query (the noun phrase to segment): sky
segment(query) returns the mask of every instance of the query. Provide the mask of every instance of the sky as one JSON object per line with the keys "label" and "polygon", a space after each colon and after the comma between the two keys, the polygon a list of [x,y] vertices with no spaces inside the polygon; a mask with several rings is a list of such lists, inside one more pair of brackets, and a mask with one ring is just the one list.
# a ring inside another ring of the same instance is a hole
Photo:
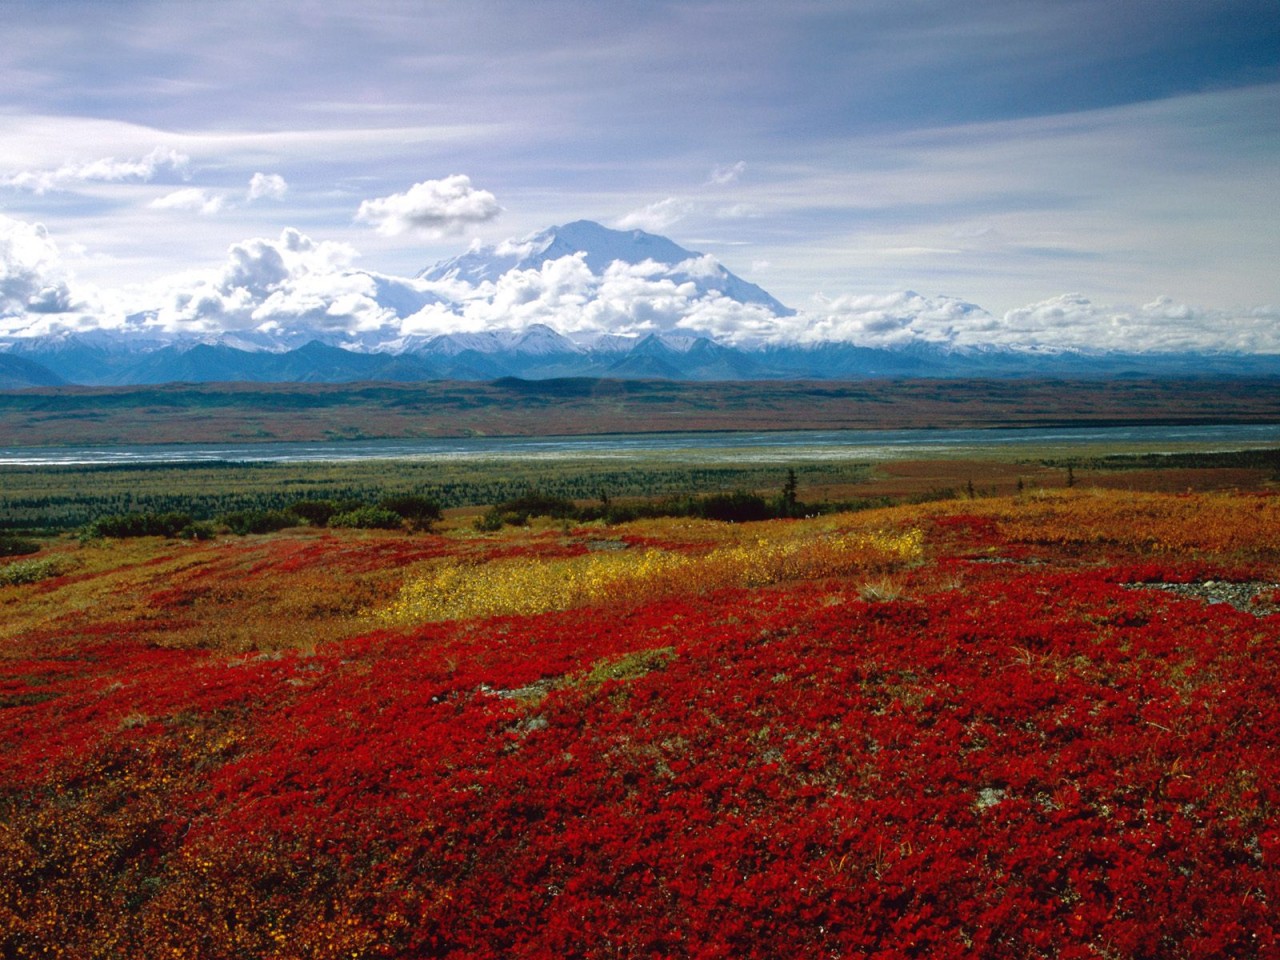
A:
{"label": "sky", "polygon": [[[123,313],[167,302],[171,315],[203,329],[263,322],[272,295],[296,316],[316,310],[354,326],[379,323],[352,269],[406,278],[444,257],[581,218],[659,233],[716,259],[798,311],[787,332],[897,343],[920,339],[1051,347],[1213,348],[1280,353],[1280,4],[1270,0],[722,0],[600,2],[473,0],[206,0],[0,0],[0,326],[12,331],[118,323]],[[235,287],[235,277],[266,257],[286,273],[265,285]],[[500,323],[488,291],[485,323]]]}

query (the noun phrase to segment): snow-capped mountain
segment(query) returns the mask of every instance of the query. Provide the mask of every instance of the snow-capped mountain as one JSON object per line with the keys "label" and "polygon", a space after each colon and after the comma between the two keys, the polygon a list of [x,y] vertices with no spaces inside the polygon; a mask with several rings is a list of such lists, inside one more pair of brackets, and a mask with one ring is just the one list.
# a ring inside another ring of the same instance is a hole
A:
{"label": "snow-capped mountain", "polygon": [[416,345],[405,351],[452,357],[469,350],[484,354],[499,354],[506,353],[530,357],[543,357],[564,354],[576,355],[587,352],[583,347],[544,324],[534,324],[521,331],[492,331],[440,334]]}
{"label": "snow-capped mountain", "polygon": [[560,226],[554,226],[518,241],[477,248],[424,269],[417,277],[429,281],[461,280],[473,285],[496,281],[513,271],[540,270],[547,262],[582,254],[586,265],[595,276],[602,276],[617,263],[635,266],[651,263],[666,268],[663,274],[677,284],[692,283],[701,297],[717,292],[738,303],[761,305],[778,316],[791,316],[795,313],[758,286],[740,278],[706,255],[683,248],[667,238],[640,230],[614,230],[588,220],[579,220]]}
{"label": "snow-capped mountain", "polygon": [[[256,240],[233,246],[225,266],[155,305],[102,325],[50,326],[42,315],[0,339],[0,390],[52,384],[148,384],[177,381],[318,381],[596,377],[713,380],[1047,375],[1066,376],[1280,374],[1280,358],[1264,354],[1126,353],[960,346],[959,330],[997,330],[1004,321],[961,299],[905,293],[828,300],[822,313],[800,317],[765,291],[733,274],[716,260],[644,231],[613,230],[589,221],[578,221],[444,260],[407,279],[356,269],[336,250],[286,230],[279,241]],[[1049,305],[1056,309],[1090,309],[1087,301],[1071,299]],[[861,345],[865,337],[894,347]]]}

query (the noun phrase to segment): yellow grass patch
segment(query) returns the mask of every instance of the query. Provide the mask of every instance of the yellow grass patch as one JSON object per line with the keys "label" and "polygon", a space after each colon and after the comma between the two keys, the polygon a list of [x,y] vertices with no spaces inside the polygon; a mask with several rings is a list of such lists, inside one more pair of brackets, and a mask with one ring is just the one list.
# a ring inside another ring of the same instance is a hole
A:
{"label": "yellow grass patch", "polygon": [[861,533],[830,533],[807,528],[807,534],[795,535],[793,526],[784,540],[762,536],[695,554],[656,549],[602,553],[542,561],[523,558],[472,565],[453,562],[439,563],[405,583],[395,601],[372,615],[379,623],[404,625],[426,621],[523,614],[622,601],[647,600],[727,587],[754,587],[787,581],[818,579],[866,571],[884,571],[914,561],[923,554],[923,533],[918,529]]}

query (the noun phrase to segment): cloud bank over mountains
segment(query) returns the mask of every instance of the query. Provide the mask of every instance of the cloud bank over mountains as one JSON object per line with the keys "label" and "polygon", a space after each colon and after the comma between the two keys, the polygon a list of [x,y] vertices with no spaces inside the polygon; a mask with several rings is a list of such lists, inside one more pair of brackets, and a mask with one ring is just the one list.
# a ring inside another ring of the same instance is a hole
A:
{"label": "cloud bank over mountains", "polygon": [[[256,238],[231,245],[224,263],[127,289],[101,290],[78,286],[47,229],[0,215],[0,335],[5,345],[90,331],[121,343],[219,342],[255,350],[288,350],[313,340],[362,352],[399,352],[441,335],[518,333],[547,328],[584,347],[612,338],[706,338],[720,345],[750,349],[835,343],[878,349],[1006,350],[1027,352],[1280,354],[1280,309],[1270,305],[1234,310],[1179,304],[1164,296],[1138,306],[1101,305],[1078,293],[1066,294],[997,315],[959,298],[915,293],[818,295],[795,310],[725,268],[717,259],[638,229],[614,230],[584,220],[471,250],[404,278],[357,267],[358,252],[349,244],[311,238],[290,227],[274,239]],[[443,230],[497,213],[496,199],[461,176],[418,184],[407,192],[362,204],[357,215],[381,231]],[[284,193],[284,178],[256,175],[249,191],[265,199]],[[739,173],[730,167],[714,175],[728,178]]]}

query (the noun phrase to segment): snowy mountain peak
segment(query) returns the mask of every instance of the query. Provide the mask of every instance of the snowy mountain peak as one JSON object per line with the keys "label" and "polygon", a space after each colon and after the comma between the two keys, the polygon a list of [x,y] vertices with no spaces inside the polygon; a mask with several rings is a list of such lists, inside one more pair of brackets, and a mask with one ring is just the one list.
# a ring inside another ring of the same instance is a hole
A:
{"label": "snowy mountain peak", "polygon": [[650,260],[669,268],[702,255],[683,248],[666,238],[639,230],[627,231],[612,230],[590,220],[579,220],[560,226],[553,226],[518,240],[510,240],[494,245],[478,247],[424,269],[418,276],[427,281],[462,280],[474,284],[497,281],[501,276],[513,270],[539,269],[546,262],[581,253],[592,274],[599,276],[615,261],[637,264]]}
{"label": "snowy mountain peak", "polygon": [[668,238],[638,230],[615,230],[590,220],[579,220],[560,226],[554,226],[520,239],[475,248],[462,255],[442,261],[419,272],[418,278],[428,281],[460,280],[474,285],[496,282],[509,272],[540,269],[544,263],[580,254],[593,275],[601,278],[614,263],[634,265],[650,262],[661,268],[661,275],[678,284],[692,283],[701,296],[718,294],[743,304],[753,304],[765,307],[777,316],[791,316],[795,313],[759,287],[738,277],[712,258],[680,246]]}
{"label": "snowy mountain peak", "polygon": [[569,339],[543,324],[533,324],[523,330],[517,331],[499,330],[440,334],[420,345],[417,352],[431,353],[446,356],[456,356],[464,352],[472,352],[480,354],[510,354],[522,357],[544,357],[565,354],[581,354],[583,349]]}
{"label": "snowy mountain peak", "polygon": [[558,227],[553,227],[542,233],[550,240],[537,258],[542,261],[573,255],[580,252],[585,253],[585,261],[593,273],[600,276],[614,261],[635,265],[649,260],[670,268],[703,255],[685,249],[667,238],[640,230],[623,231],[610,229],[590,220],[580,220]]}
{"label": "snowy mountain peak", "polygon": [[581,348],[568,338],[560,334],[545,324],[535,323],[514,335],[508,349],[515,353],[527,356],[545,356],[566,353],[582,353]]}

